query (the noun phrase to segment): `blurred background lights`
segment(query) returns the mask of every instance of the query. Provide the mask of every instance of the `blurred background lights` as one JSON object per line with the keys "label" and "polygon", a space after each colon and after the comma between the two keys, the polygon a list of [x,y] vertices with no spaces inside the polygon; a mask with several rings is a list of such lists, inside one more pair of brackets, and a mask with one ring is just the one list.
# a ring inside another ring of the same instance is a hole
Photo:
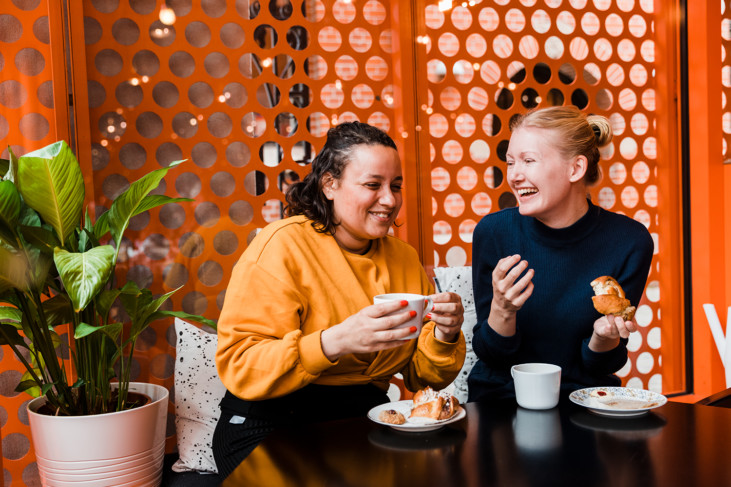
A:
{"label": "blurred background lights", "polygon": [[166,25],[170,25],[174,24],[176,20],[176,16],[174,11],[170,8],[163,2],[160,10],[159,17],[160,22]]}

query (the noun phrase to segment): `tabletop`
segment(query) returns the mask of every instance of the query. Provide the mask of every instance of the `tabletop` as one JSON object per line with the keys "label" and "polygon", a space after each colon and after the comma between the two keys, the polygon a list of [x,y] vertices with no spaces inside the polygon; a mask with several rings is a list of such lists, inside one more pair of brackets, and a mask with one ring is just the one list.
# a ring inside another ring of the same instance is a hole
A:
{"label": "tabletop", "polygon": [[223,486],[415,486],[419,487],[484,486],[577,486],[646,487],[731,486],[731,409],[671,402],[638,418],[609,418],[598,416],[562,398],[558,407],[545,411],[526,410],[509,401],[501,403],[467,403],[465,419],[433,432],[419,433],[400,432],[361,417],[294,428],[272,434],[224,481]]}

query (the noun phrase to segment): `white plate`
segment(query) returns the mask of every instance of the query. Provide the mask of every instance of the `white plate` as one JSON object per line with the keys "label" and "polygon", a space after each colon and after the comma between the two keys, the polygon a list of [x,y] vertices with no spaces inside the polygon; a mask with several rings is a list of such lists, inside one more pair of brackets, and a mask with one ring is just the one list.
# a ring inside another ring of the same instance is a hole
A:
{"label": "white plate", "polygon": [[644,415],[650,410],[662,406],[667,402],[667,398],[661,394],[647,390],[619,387],[594,387],[579,390],[572,392],[569,397],[572,402],[585,407],[590,411],[599,415],[611,417],[631,417]]}
{"label": "white plate", "polygon": [[[415,432],[421,432],[432,431],[441,428],[446,425],[460,420],[466,416],[464,408],[460,407],[458,412],[450,418],[445,420],[433,420],[425,418],[409,418],[410,413],[413,404],[413,400],[404,400],[387,403],[377,406],[371,409],[368,413],[368,418],[376,423],[390,427],[400,431]],[[378,418],[382,410],[393,409],[403,414],[407,421],[406,423],[399,425],[392,424],[381,421]]]}

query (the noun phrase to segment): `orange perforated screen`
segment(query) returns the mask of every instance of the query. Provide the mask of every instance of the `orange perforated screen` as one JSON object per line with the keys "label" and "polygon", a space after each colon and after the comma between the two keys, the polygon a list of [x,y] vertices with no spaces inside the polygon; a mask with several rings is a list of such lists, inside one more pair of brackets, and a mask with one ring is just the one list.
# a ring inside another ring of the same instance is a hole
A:
{"label": "orange perforated screen", "polygon": [[[654,46],[651,34],[654,2],[628,0],[588,2],[584,0],[520,1],[496,0],[492,2],[471,1],[443,11],[438,4],[427,5],[424,13],[427,33],[421,40],[427,52],[428,104],[422,108],[429,114],[432,177],[435,259],[438,265],[463,265],[471,263],[472,231],[481,216],[517,204],[504,178],[510,118],[534,107],[571,104],[590,112],[609,117],[616,138],[603,153],[602,180],[591,192],[593,200],[604,208],[634,217],[649,229],[658,246],[664,236],[657,224],[658,200],[656,181],[655,90],[653,79]],[[658,267],[654,264],[648,286],[636,316],[642,330],[630,338],[630,361],[619,373],[630,387],[662,389],[660,342],[661,325]]]}
{"label": "orange perforated screen", "polygon": [[[89,133],[77,134],[78,149],[91,155],[82,161],[96,215],[109,206],[111,200],[141,175],[179,159],[189,160],[171,171],[156,192],[194,199],[136,216],[120,256],[118,278],[151,287],[156,294],[181,287],[169,306],[217,319],[234,262],[261,228],[282,216],[283,190],[306,173],[329,128],[343,120],[363,120],[387,130],[400,148],[407,169],[430,176],[425,186],[406,180],[406,202],[397,236],[414,239],[406,230],[420,211],[431,212],[431,240],[411,243],[425,251],[427,265],[470,265],[472,229],[483,215],[516,204],[504,180],[509,117],[533,107],[568,103],[611,118],[616,137],[601,163],[604,177],[591,196],[603,207],[629,215],[647,226],[661,249],[664,239],[676,238],[658,225],[653,0],[473,0],[462,2],[362,0],[86,0],[80,1],[3,0],[0,4],[0,149],[10,143],[20,154],[46,145],[74,131],[54,109],[53,92],[66,95],[64,39],[84,48],[73,51],[71,94],[78,127],[90,127]],[[0,415],[5,483],[35,485],[37,474],[21,397],[12,391],[23,369],[6,346],[0,349]],[[659,271],[654,262],[649,285],[636,316],[642,330],[630,340],[630,363],[620,372],[626,385],[660,390],[662,376],[660,327],[681,325],[660,318]],[[157,322],[138,340],[133,378],[173,387],[175,336],[171,321]],[[421,161],[405,153],[416,138],[431,149]],[[418,127],[406,108],[413,105],[427,123]],[[174,447],[172,404],[168,421],[168,450]],[[413,75],[415,86],[404,92],[406,74]],[[728,89],[729,67],[724,65],[724,87]],[[727,142],[729,119],[725,113],[723,123]],[[415,73],[400,72],[404,66],[415,66]],[[724,19],[724,39],[728,41],[728,19]],[[417,202],[432,200],[423,210]],[[412,31],[401,24],[413,20]]]}

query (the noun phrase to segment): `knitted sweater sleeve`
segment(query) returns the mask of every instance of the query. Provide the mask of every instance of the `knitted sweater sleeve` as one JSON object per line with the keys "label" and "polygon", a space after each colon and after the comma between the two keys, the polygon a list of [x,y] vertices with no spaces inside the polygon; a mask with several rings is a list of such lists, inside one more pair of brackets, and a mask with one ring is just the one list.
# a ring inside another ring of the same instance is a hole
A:
{"label": "knitted sweater sleeve", "polygon": [[[633,306],[639,306],[649,274],[654,248],[654,243],[648,231],[640,223],[633,221],[626,221],[626,227],[620,232],[622,236],[621,241],[626,243],[622,253],[615,253],[618,258],[621,254],[624,261],[618,262],[619,270],[614,277],[623,287],[626,296]],[[585,339],[582,343],[582,360],[585,368],[592,374],[603,375],[614,373],[623,367],[627,361],[627,339],[620,339],[619,345],[613,349],[605,352],[595,352],[588,348],[590,339]]]}
{"label": "knitted sweater sleeve", "polygon": [[501,230],[495,227],[490,216],[483,218],[476,228],[473,238],[473,287],[477,317],[477,322],[473,330],[473,349],[478,358],[488,366],[497,368],[508,363],[509,358],[518,350],[520,343],[520,333],[518,328],[513,336],[504,336],[497,333],[487,322],[490,312],[493,295],[492,280],[492,273],[499,260],[506,255],[500,255],[494,245],[491,236],[492,232]]}

